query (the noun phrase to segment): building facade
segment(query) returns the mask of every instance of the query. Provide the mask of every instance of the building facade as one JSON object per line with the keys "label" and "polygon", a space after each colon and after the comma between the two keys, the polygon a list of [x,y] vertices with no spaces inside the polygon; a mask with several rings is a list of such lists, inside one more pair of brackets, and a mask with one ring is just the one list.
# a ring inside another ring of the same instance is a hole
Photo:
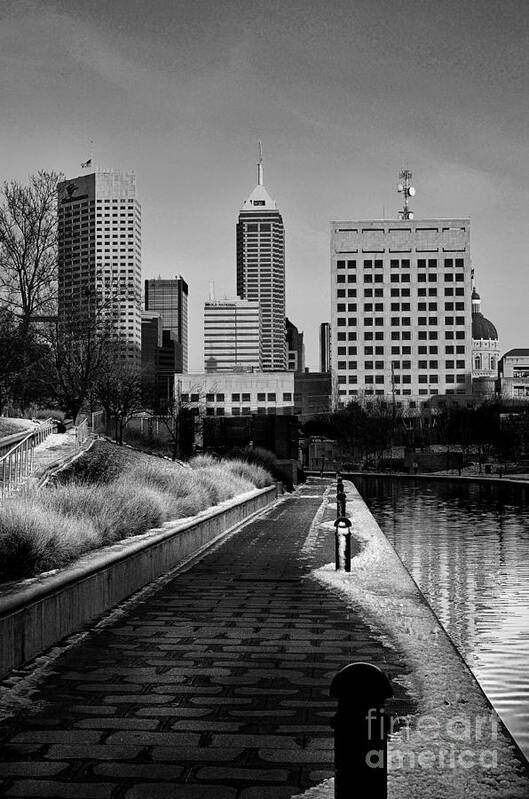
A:
{"label": "building facade", "polygon": [[261,415],[289,415],[293,413],[294,399],[294,373],[285,371],[273,373],[259,372],[247,373],[241,372],[193,373],[175,376],[175,391],[184,406],[194,409],[207,416],[244,416],[256,414]]}
{"label": "building facade", "polygon": [[331,223],[331,363],[333,375],[333,403],[335,407],[363,397],[394,397],[400,405],[416,405],[434,395],[471,394],[471,342],[472,336],[470,242],[470,219],[434,219],[418,220],[403,218],[395,220],[339,221]]}
{"label": "building facade", "polygon": [[319,333],[319,344],[320,372],[331,372],[331,337],[330,322],[324,322],[320,324]]}
{"label": "building facade", "polygon": [[287,370],[299,373],[304,372],[305,368],[305,357],[304,336],[290,320],[286,317],[286,336],[287,358]]}
{"label": "building facade", "polygon": [[271,199],[263,184],[263,166],[261,156],[258,165],[258,184],[243,205],[239,214],[236,231],[237,273],[237,294],[240,298],[260,303],[262,316],[262,368],[266,371],[286,370],[285,313],[285,238],[283,220],[275,201]]}
{"label": "building facade", "polygon": [[329,413],[331,409],[331,402],[332,384],[330,372],[308,372],[296,373],[294,379],[295,392],[294,397],[295,414],[299,417],[300,423],[304,423],[312,417]]}
{"label": "building facade", "polygon": [[525,348],[516,348],[507,352],[500,360],[499,365],[498,393],[502,400],[529,400],[529,349]]}
{"label": "building facade", "polygon": [[141,207],[137,198],[134,174],[115,171],[98,171],[61,182],[58,186],[58,309],[59,319],[75,321],[98,315],[109,317],[122,356],[139,367],[141,361]]}
{"label": "building facade", "polygon": [[260,302],[236,299],[212,300],[206,301],[204,307],[204,367],[206,372],[231,371],[261,371],[262,367],[261,354],[262,332],[261,311]]}
{"label": "building facade", "polygon": [[163,347],[168,351],[162,355],[162,360],[180,372],[186,372],[188,368],[188,285],[182,276],[178,275],[173,279],[166,279],[158,278],[145,280],[145,310],[160,313],[164,335]]}

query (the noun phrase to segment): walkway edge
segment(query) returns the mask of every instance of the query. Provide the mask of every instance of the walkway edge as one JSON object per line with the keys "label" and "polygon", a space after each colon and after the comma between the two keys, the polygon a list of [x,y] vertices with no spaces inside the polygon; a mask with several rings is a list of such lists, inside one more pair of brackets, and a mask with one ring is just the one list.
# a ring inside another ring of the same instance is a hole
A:
{"label": "walkway edge", "polygon": [[68,568],[9,586],[0,597],[0,677],[38,655],[67,636],[75,632],[166,572],[216,543],[224,536],[275,502],[279,492],[277,485],[262,489],[258,489],[209,509],[193,518],[167,524],[163,527],[88,554]]}

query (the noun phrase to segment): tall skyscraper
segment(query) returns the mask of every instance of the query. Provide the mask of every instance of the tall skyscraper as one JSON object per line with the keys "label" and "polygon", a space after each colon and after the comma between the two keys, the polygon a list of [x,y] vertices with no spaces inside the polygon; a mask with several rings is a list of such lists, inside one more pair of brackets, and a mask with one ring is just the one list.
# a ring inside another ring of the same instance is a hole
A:
{"label": "tall skyscraper", "polygon": [[97,171],[61,182],[58,186],[58,304],[59,318],[72,320],[99,311],[111,318],[115,335],[124,358],[139,366],[141,361],[141,207],[137,198],[134,174],[115,171]]}
{"label": "tall skyscraper", "polygon": [[320,370],[321,373],[330,372],[331,368],[330,361],[331,357],[330,334],[330,322],[323,322],[320,324],[319,335]]}
{"label": "tall skyscraper", "polygon": [[[406,203],[399,219],[360,220],[331,222],[331,289],[332,305],[331,346],[335,404],[343,404],[361,396],[385,396],[403,404],[414,403],[435,395],[470,394],[472,329],[470,245],[470,219],[463,218],[415,220]],[[407,182],[399,190],[409,191],[410,173],[402,174]]]}
{"label": "tall skyscraper", "polygon": [[159,313],[162,319],[163,339],[163,347],[169,350],[173,347],[177,353],[177,359],[173,368],[170,363],[171,358],[169,353],[162,354],[161,362],[165,362],[171,367],[171,371],[187,372],[188,368],[188,285],[182,276],[178,275],[173,279],[166,279],[158,278],[145,280],[145,310]]}
{"label": "tall skyscraper", "polygon": [[261,310],[259,302],[244,300],[238,299],[207,300],[204,307],[204,364],[206,372],[227,371],[261,371]]}
{"label": "tall skyscraper", "polygon": [[271,199],[263,184],[263,165],[260,147],[257,174],[257,185],[241,208],[238,218],[236,236],[237,258],[237,293],[240,298],[260,303],[262,315],[262,366],[264,371],[281,371],[286,369],[285,314],[285,250],[283,221],[275,201]]}

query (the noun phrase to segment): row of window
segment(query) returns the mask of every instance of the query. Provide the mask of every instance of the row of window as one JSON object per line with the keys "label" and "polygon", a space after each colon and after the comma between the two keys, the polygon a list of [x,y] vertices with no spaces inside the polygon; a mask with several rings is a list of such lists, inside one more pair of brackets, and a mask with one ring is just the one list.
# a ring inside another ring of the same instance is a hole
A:
{"label": "row of window", "polygon": [[[464,258],[444,258],[444,264],[445,268],[464,268]],[[437,268],[438,262],[437,258],[426,259],[422,258],[417,258],[417,268]],[[383,268],[384,264],[383,259],[363,259],[363,268]],[[390,268],[410,268],[411,264],[410,259],[390,259]],[[357,260],[343,260],[341,259],[336,262],[337,269],[356,268],[357,264]]]}
{"label": "row of window", "polygon": [[[263,401],[274,402],[278,401],[276,392],[257,392],[257,402],[265,402]],[[231,403],[240,402],[251,402],[251,393],[231,393]],[[205,396],[206,402],[226,402],[225,393],[207,393]],[[197,393],[184,393],[180,396],[183,402],[199,403],[201,396]],[[282,396],[283,402],[292,402],[292,392],[283,392]]]}
{"label": "row of window", "polygon": [[[425,317],[419,316],[416,321],[419,326],[437,326],[441,323],[437,317]],[[402,326],[412,326],[412,321],[411,317],[390,317],[390,324],[395,327]],[[444,325],[449,326],[456,325],[458,326],[466,324],[465,317],[455,316],[446,316],[444,319]],[[383,326],[386,320],[382,317],[378,318],[364,317],[360,322],[365,326]],[[358,326],[358,320],[354,317],[339,317],[337,320],[338,327],[351,326]],[[375,311],[380,310],[375,307]]]}
{"label": "row of window", "polygon": [[[382,375],[365,375],[363,381],[365,385],[401,384],[408,385],[412,384],[412,376],[408,374],[403,375],[394,375],[389,381]],[[466,382],[466,376],[463,372],[459,374],[446,374],[443,381],[448,384],[452,384],[456,383],[461,384]],[[439,376],[435,374],[419,375],[417,381],[420,384],[439,384]],[[350,384],[348,385],[358,385],[358,375],[338,375],[338,385]]]}
{"label": "row of window", "polygon": [[[428,346],[420,345],[417,348],[418,354],[422,355],[429,354],[438,354],[438,345],[432,345]],[[465,345],[445,345],[445,354],[465,354]],[[384,355],[384,346],[364,346],[364,354],[369,355]],[[411,354],[411,346],[391,346],[391,355]],[[338,355],[357,355],[357,346],[351,346],[347,347],[343,346],[337,347]]]}
{"label": "row of window", "polygon": [[[449,301],[444,304],[444,311],[464,311],[466,303]],[[337,313],[346,312],[355,312],[358,310],[357,303],[337,303]],[[384,307],[383,303],[363,303],[363,312],[380,312],[384,311]],[[417,311],[438,311],[438,306],[437,302],[419,302],[417,305]],[[411,311],[411,305],[408,301],[401,303],[390,303],[390,311]]]}
{"label": "row of window", "polygon": [[[363,331],[363,339],[366,341],[377,340],[379,341],[384,340],[384,331]],[[418,340],[438,340],[438,331],[433,330],[427,331],[418,330],[417,333]],[[411,331],[391,331],[391,341],[406,340],[411,340]],[[342,332],[337,332],[337,341],[357,341],[357,331],[349,331],[348,333]],[[465,331],[461,330],[454,331],[446,330],[444,336],[446,340],[455,339],[465,339]]]}
{"label": "row of window", "polygon": [[[427,288],[417,287],[417,297],[437,297],[437,288],[433,287]],[[363,297],[367,297],[384,298],[384,293],[383,288],[368,288],[363,291]],[[464,296],[465,292],[464,287],[445,287],[444,292],[445,297],[452,296]],[[411,292],[410,288],[391,288],[390,297],[411,297]],[[353,297],[357,298],[357,290],[349,288],[348,290],[338,288],[336,294],[337,298]]]}
{"label": "row of window", "polygon": [[[418,369],[439,369],[439,364],[438,360],[418,360],[417,365]],[[368,371],[373,370],[383,370],[386,365],[384,361],[364,361],[364,370]],[[445,360],[445,369],[465,369],[465,360],[457,359],[459,360]],[[358,361],[338,361],[338,370],[356,370],[358,367]],[[400,361],[393,360],[391,364],[392,369],[402,369],[404,370],[412,368],[412,362],[408,360]]]}
{"label": "row of window", "polygon": [[[391,273],[389,283],[411,283],[411,276],[407,273]],[[348,273],[350,274],[336,274],[336,284],[353,283],[357,283],[356,274]],[[417,278],[418,283],[430,282],[432,283],[437,282],[438,278],[437,273],[418,273]],[[444,282],[464,282],[465,278],[465,273],[444,273]],[[384,283],[384,274],[365,274],[363,277],[363,283]]]}

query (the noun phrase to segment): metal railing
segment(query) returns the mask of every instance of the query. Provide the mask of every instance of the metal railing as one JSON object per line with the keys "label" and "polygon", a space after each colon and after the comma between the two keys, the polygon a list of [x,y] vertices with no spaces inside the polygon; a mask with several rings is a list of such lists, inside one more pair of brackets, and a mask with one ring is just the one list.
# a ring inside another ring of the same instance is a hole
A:
{"label": "metal railing", "polygon": [[51,418],[41,423],[37,428],[30,431],[0,458],[1,495],[2,499],[19,489],[27,481],[33,470],[35,447],[42,443],[48,436],[56,430],[57,423]]}
{"label": "metal railing", "polygon": [[88,418],[86,418],[75,427],[76,444],[78,446],[76,447],[81,448],[87,440],[89,436]]}

